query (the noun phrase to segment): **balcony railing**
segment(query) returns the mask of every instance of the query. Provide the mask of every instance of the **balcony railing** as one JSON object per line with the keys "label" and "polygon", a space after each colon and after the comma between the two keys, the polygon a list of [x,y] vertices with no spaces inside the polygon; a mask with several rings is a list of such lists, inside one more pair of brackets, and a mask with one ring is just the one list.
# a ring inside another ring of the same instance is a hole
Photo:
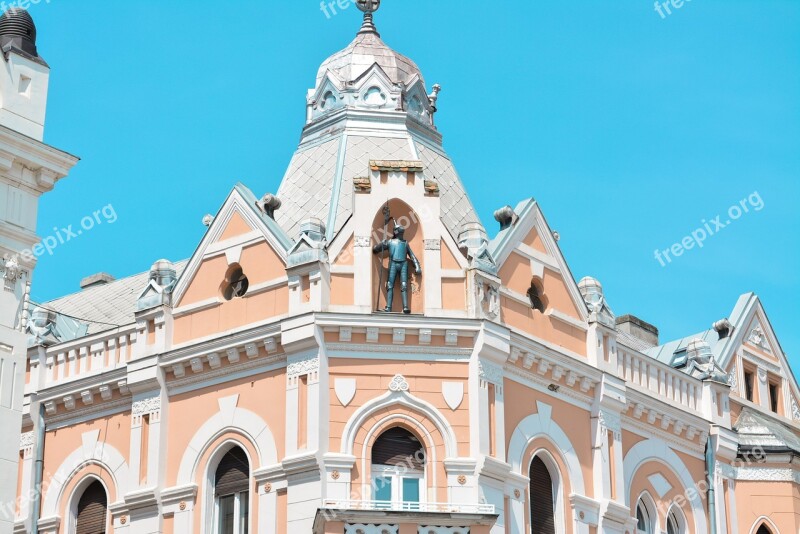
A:
{"label": "balcony railing", "polygon": [[479,504],[411,502],[372,501],[364,500],[325,500],[325,507],[334,509],[347,510],[384,511],[413,512],[446,513],[473,514],[495,514],[495,506],[488,504]]}

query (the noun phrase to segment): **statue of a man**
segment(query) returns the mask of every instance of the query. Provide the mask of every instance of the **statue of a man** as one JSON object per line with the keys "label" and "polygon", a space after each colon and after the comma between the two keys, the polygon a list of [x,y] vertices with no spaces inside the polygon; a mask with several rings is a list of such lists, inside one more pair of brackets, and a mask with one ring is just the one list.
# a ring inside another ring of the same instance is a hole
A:
{"label": "statue of a man", "polygon": [[408,314],[410,313],[407,290],[408,286],[408,260],[410,259],[414,264],[416,274],[421,274],[421,270],[419,262],[404,238],[404,233],[405,229],[401,226],[395,225],[392,239],[385,240],[373,247],[373,251],[376,255],[387,250],[389,251],[389,271],[387,283],[387,302],[384,312],[391,312],[392,308],[394,285],[398,274],[400,275],[401,281],[401,291],[403,306],[403,313]]}

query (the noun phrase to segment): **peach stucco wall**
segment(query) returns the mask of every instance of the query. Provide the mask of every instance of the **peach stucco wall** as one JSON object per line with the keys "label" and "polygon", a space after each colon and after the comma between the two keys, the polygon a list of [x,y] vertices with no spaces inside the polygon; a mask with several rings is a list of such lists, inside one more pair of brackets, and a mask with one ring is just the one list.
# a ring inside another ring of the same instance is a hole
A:
{"label": "peach stucco wall", "polygon": [[[44,450],[44,462],[43,469],[44,475],[43,502],[47,497],[54,476],[67,458],[74,452],[83,449],[83,433],[99,430],[98,443],[105,443],[113,447],[127,460],[129,459],[131,428],[131,419],[129,413],[120,413],[46,432]],[[67,481],[59,504],[59,508],[62,518],[68,517],[64,513],[67,509],[67,498],[71,493],[70,489],[87,475],[94,475],[104,481],[109,494],[109,502],[115,502],[121,498],[113,484],[111,475],[102,468],[96,465],[87,465]]]}
{"label": "peach stucco wall", "polygon": [[[506,443],[508,444],[515,429],[525,417],[537,413],[537,401],[550,405],[552,409],[552,420],[557,422],[572,444],[581,464],[587,496],[593,496],[591,447],[589,446],[591,433],[591,421],[589,412],[548,395],[544,394],[513,381],[506,379],[504,383],[504,398]],[[519,473],[526,476],[528,473]]]}
{"label": "peach stucco wall", "polygon": [[[281,370],[228,382],[224,384],[174,396],[170,400],[168,434],[167,486],[175,486],[182,456],[197,430],[209,419],[219,412],[219,399],[239,394],[237,407],[252,411],[265,421],[275,440],[279,458],[283,458],[285,449],[286,403],[285,371]],[[251,469],[263,467],[254,461]]]}
{"label": "peach stucco wall", "polygon": [[787,482],[740,481],[736,481],[735,492],[738,525],[740,532],[749,533],[760,517],[765,516],[771,520],[781,533],[796,533],[800,527],[800,490],[797,485]]}
{"label": "peach stucco wall", "polygon": [[219,237],[216,242],[221,242],[247,233],[253,230],[244,220],[240,213],[234,212],[231,216],[231,218],[222,233]]}
{"label": "peach stucco wall", "polygon": [[226,302],[221,295],[221,288],[229,265],[224,255],[208,258],[203,260],[179,305],[183,306],[212,299],[218,299],[218,303],[210,307],[176,317],[174,321],[174,332],[173,343],[178,344],[265,320],[285,314],[288,310],[288,287],[282,284],[268,290],[257,292],[252,289],[256,285],[276,280],[285,276],[285,267],[281,259],[265,241],[243,249],[239,263],[248,279],[251,290],[242,298],[236,298]]}

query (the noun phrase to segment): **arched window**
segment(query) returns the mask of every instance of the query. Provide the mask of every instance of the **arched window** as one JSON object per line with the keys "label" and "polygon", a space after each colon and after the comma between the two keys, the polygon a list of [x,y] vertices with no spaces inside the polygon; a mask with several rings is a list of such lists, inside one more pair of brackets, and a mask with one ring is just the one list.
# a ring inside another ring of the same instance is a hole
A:
{"label": "arched window", "polygon": [[419,503],[424,500],[425,486],[425,450],[418,438],[404,428],[394,427],[383,432],[375,442],[372,448],[372,478],[373,498],[381,508],[414,510],[420,508]]}
{"label": "arched window", "polygon": [[99,481],[95,480],[85,490],[78,503],[76,517],[76,534],[106,534],[107,507],[107,498],[105,489]]}
{"label": "arched window", "polygon": [[650,509],[645,502],[644,498],[640,498],[638,502],[636,510],[637,528],[637,532],[640,534],[654,534],[655,530],[654,521],[655,518]]}
{"label": "arched window", "polygon": [[687,531],[686,526],[685,520],[682,514],[673,506],[669,513],[667,517],[667,534],[683,534]]}
{"label": "arched window", "polygon": [[215,518],[214,523],[216,529],[213,534],[247,534],[249,518],[249,461],[244,451],[239,447],[234,447],[222,458],[217,468],[214,479]]}
{"label": "arched window", "polygon": [[555,495],[553,481],[547,467],[539,456],[533,458],[529,472],[530,484],[529,489],[531,534],[555,534]]}
{"label": "arched window", "polygon": [[765,525],[763,523],[758,529],[756,533],[757,534],[772,534],[771,530]]}

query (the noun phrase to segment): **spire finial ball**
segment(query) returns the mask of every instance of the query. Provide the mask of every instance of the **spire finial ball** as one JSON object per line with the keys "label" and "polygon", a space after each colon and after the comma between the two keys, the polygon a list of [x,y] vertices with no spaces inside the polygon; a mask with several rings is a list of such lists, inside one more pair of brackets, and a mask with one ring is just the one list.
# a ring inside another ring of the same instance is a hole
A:
{"label": "spire finial ball", "polygon": [[356,5],[362,12],[367,13],[373,13],[378,10],[380,6],[381,0],[356,0]]}

